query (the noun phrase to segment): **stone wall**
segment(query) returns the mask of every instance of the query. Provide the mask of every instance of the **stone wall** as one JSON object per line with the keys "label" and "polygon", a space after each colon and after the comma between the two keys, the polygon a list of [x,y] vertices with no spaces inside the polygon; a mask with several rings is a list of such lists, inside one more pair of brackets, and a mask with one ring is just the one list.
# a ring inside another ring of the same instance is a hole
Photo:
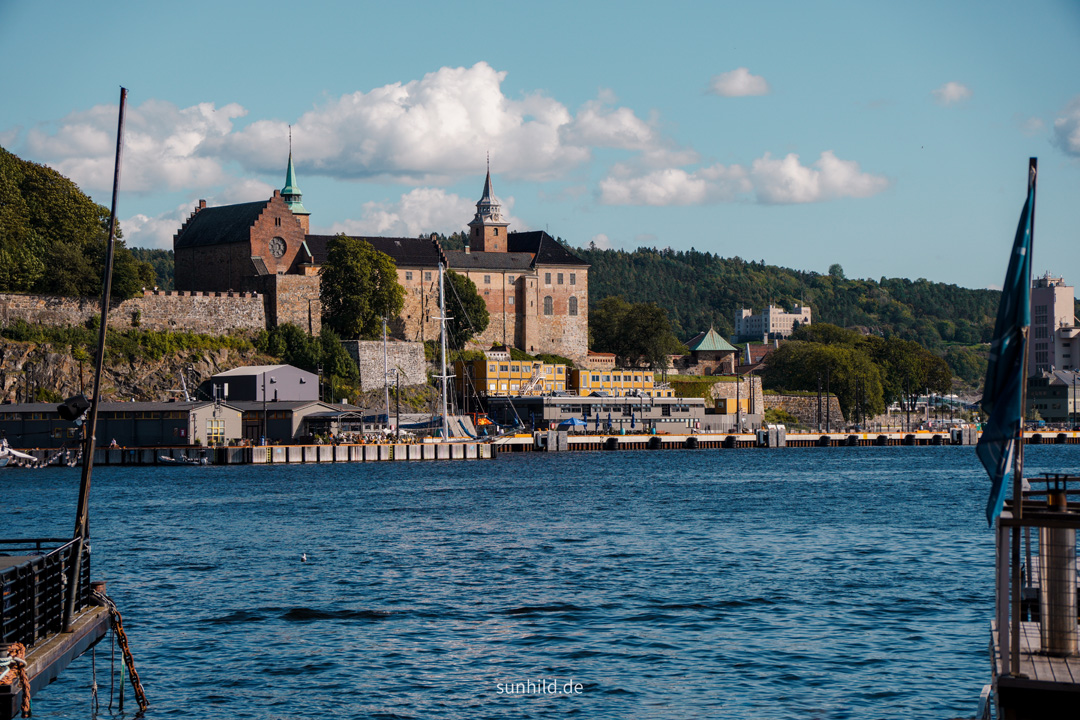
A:
{"label": "stone wall", "polygon": [[[163,331],[184,331],[222,335],[237,330],[259,330],[267,327],[263,299],[256,293],[209,293],[145,291],[143,295],[114,305],[109,314],[109,326],[118,329],[138,328]],[[80,325],[100,315],[100,301],[96,299],[33,295],[0,294],[0,322],[5,326],[20,318],[27,322],[51,325]]]}
{"label": "stone wall", "polygon": [[[390,373],[389,382],[392,388],[396,382],[392,371],[397,370],[400,375],[400,384],[403,386],[427,384],[427,364],[425,358],[423,343],[392,340],[386,344],[386,366]],[[382,341],[353,341],[343,341],[344,346],[359,368],[362,391],[381,389],[384,385],[384,347]]]}
{"label": "stone wall", "polygon": [[321,322],[320,277],[316,275],[289,275],[269,275],[251,279],[257,281],[264,295],[267,327],[274,327],[285,323],[296,325],[312,335],[321,334]]}
{"label": "stone wall", "polygon": [[746,402],[752,398],[752,407],[748,407],[748,413],[755,415],[762,415],[767,407],[762,390],[761,378],[757,376],[743,376],[738,382],[719,381],[712,385],[711,394],[713,399],[724,399],[739,400]]}
{"label": "stone wall", "polygon": [[[818,422],[818,403],[817,396],[771,395],[765,395],[765,409],[779,408],[796,417],[800,423],[809,427],[817,428]],[[837,396],[823,397],[821,409],[821,428],[825,429],[827,416],[830,420],[832,430],[840,429],[845,423],[840,408]]]}

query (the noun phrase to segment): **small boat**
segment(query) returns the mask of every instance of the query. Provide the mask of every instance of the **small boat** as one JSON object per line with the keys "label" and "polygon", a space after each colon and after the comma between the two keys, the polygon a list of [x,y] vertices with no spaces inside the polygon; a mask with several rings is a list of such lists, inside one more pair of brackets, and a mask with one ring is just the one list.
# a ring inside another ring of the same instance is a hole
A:
{"label": "small boat", "polygon": [[14,459],[25,460],[31,461],[37,463],[38,459],[34,456],[11,448],[6,438],[0,439],[0,468],[5,467]]}
{"label": "small boat", "polygon": [[205,452],[198,457],[185,457],[175,458],[163,455],[159,456],[158,460],[159,464],[185,466],[205,466],[210,464],[209,459],[206,457]]}

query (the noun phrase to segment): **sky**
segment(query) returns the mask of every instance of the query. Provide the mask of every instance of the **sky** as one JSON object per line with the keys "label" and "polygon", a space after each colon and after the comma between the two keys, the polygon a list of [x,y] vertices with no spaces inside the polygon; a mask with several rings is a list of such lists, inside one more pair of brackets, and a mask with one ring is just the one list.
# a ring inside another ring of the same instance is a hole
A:
{"label": "sky", "polygon": [[545,230],[577,247],[691,249],[822,273],[839,262],[849,278],[921,278],[975,288],[1000,287],[1026,190],[1028,157],[1040,158],[1033,270],[1080,285],[1080,7],[1078,0],[947,2],[568,2],[524,3],[190,0],[185,3],[0,0],[0,147],[61,171],[97,202],[109,206],[120,86],[129,89],[118,216],[128,245],[164,248],[201,198],[214,205],[265,199],[284,184],[290,129],[297,180],[315,233],[404,236],[461,231],[474,214],[489,156],[494,189],[514,230]]}

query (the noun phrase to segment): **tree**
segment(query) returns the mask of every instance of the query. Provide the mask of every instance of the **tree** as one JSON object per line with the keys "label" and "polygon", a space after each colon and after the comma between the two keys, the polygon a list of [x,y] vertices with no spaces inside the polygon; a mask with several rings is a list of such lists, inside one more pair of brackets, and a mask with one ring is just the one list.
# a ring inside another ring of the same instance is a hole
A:
{"label": "tree", "polygon": [[481,333],[488,327],[490,319],[485,300],[480,296],[476,285],[466,276],[447,269],[444,275],[447,316],[450,318],[446,323],[448,350],[462,350],[470,338]]}
{"label": "tree", "polygon": [[323,309],[323,321],[330,329],[347,338],[374,337],[381,333],[383,319],[395,318],[401,311],[404,304],[405,289],[397,282],[397,270],[394,261],[387,255],[378,251],[368,242],[340,234],[328,242],[327,259],[321,269],[321,298]]}
{"label": "tree", "polygon": [[823,384],[827,376],[829,391],[836,395],[844,416],[850,420],[857,405],[861,414],[874,415],[884,411],[881,371],[867,352],[859,348],[810,342],[788,341],[769,356],[768,363],[762,375],[764,388],[794,391],[817,391],[819,379]]}
{"label": "tree", "polygon": [[[95,297],[101,294],[108,229],[109,209],[94,203],[73,183],[49,167],[24,161],[0,148],[0,233],[0,289],[83,297]],[[122,300],[138,295],[143,287],[155,285],[154,269],[149,265],[135,258],[124,245],[121,231],[117,228],[114,252],[113,299]]]}
{"label": "tree", "polygon": [[614,353],[622,366],[636,366],[643,365],[653,369],[667,369],[669,355],[685,349],[674,335],[667,312],[655,303],[630,303],[620,296],[604,298],[589,316],[591,343],[594,350]]}
{"label": "tree", "polygon": [[841,280],[846,279],[842,266],[838,263],[833,263],[828,270],[828,275]]}

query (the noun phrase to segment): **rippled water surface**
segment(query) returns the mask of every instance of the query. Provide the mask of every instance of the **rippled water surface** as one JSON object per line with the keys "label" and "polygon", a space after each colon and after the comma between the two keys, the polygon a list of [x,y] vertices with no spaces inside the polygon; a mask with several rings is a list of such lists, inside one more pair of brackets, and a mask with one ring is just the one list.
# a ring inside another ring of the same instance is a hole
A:
{"label": "rippled water surface", "polygon": [[[988,481],[969,447],[676,451],[506,455],[484,462],[185,468],[97,468],[92,493],[93,577],[106,580],[121,610],[152,707],[146,717],[251,718],[948,718],[972,715],[990,670],[986,650],[992,603],[992,537],[983,515]],[[77,495],[77,470],[0,471],[5,537],[69,534]],[[36,718],[88,718],[92,662],[87,654],[34,700]],[[1080,446],[1029,447],[1028,470],[1080,470]],[[107,690],[108,648],[103,643],[97,657],[99,683]],[[505,690],[530,681],[537,693],[507,694]]]}

